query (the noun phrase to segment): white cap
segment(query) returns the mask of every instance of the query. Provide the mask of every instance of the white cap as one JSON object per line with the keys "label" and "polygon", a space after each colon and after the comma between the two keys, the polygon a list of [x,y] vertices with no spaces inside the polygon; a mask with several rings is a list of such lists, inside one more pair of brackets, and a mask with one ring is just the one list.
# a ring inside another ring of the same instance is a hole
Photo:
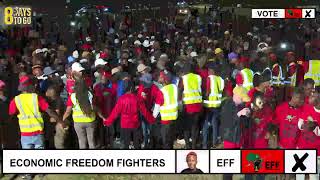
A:
{"label": "white cap", "polygon": [[43,52],[47,52],[50,51],[46,48],[43,48],[42,51]]}
{"label": "white cap", "polygon": [[318,27],[317,32],[320,32],[320,28],[319,29]]}
{"label": "white cap", "polygon": [[193,57],[197,57],[197,55],[198,57],[197,52],[194,51],[190,53],[190,56]]}
{"label": "white cap", "polygon": [[142,38],[144,36],[142,34],[138,34],[138,38]]}
{"label": "white cap", "polygon": [[167,40],[166,38],[165,43],[170,44],[170,40],[168,38]]}
{"label": "white cap", "polygon": [[115,39],[114,42],[116,44],[118,44],[120,42],[119,39]]}
{"label": "white cap", "polygon": [[74,63],[73,63],[71,67],[72,71],[79,72],[83,71],[84,70],[85,70],[81,65],[80,63],[76,62]]}
{"label": "white cap", "polygon": [[150,45],[148,40],[144,40],[143,45],[145,47],[149,47]]}
{"label": "white cap", "polygon": [[248,31],[247,36],[253,36],[253,35],[250,31],[249,33]]}
{"label": "white cap", "polygon": [[155,40],[155,36],[151,36],[152,41],[154,38]]}
{"label": "white cap", "polygon": [[146,36],[146,39],[149,39],[149,36]]}
{"label": "white cap", "polygon": [[83,63],[87,63],[89,61],[86,59],[82,59],[78,62]]}
{"label": "white cap", "polygon": [[94,64],[95,66],[96,67],[100,65],[104,66],[105,64],[106,66],[107,62],[100,58],[99,58],[97,59],[96,59]]}
{"label": "white cap", "polygon": [[187,40],[188,38],[188,36],[185,36],[184,39]]}
{"label": "white cap", "polygon": [[74,52],[73,50],[72,56],[75,58],[79,58],[79,54],[77,50],[75,50]]}
{"label": "white cap", "polygon": [[209,38],[208,43],[212,43],[213,41],[214,40],[210,39]]}
{"label": "white cap", "polygon": [[86,41],[89,42],[91,41],[91,39],[88,35],[88,37],[86,37]]}
{"label": "white cap", "polygon": [[154,46],[153,45],[155,41],[151,41],[150,44],[150,46]]}
{"label": "white cap", "polygon": [[134,41],[134,45],[139,45],[140,47],[141,43],[139,40],[135,40],[137,41]]}
{"label": "white cap", "polygon": [[155,57],[156,56],[151,56],[150,61],[151,59],[151,63],[155,63],[156,62]]}
{"label": "white cap", "polygon": [[164,53],[160,55],[159,59],[166,58],[168,58],[168,55]]}
{"label": "white cap", "polygon": [[175,31],[175,35],[178,35],[179,34],[178,30],[176,33]]}
{"label": "white cap", "polygon": [[35,54],[42,53],[43,52],[42,49],[36,49],[35,52]]}
{"label": "white cap", "polygon": [[131,33],[128,37],[128,38],[132,38],[133,36]]}

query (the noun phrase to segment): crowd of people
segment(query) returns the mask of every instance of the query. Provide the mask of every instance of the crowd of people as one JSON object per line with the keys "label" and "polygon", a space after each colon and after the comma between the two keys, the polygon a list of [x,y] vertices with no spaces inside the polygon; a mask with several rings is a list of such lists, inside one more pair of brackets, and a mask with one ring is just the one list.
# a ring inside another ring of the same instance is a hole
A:
{"label": "crowd of people", "polygon": [[[119,31],[109,32],[105,43],[88,36],[78,39],[74,47],[68,47],[62,42],[49,43],[45,38],[31,36],[36,32],[26,28],[13,29],[1,32],[8,40],[7,46],[0,51],[0,71],[1,143],[3,148],[42,149],[142,149],[171,149],[179,147],[188,149],[233,148],[279,148],[320,149],[320,131],[319,127],[320,117],[320,62],[315,51],[319,50],[317,38],[320,30],[310,25],[298,31],[306,35],[303,46],[279,54],[276,50],[277,39],[271,39],[275,35],[267,32],[290,34],[292,30],[288,22],[279,21],[268,24],[267,31],[257,30],[257,26],[247,34],[236,36],[231,29],[226,29],[222,34],[205,31],[195,28],[188,30],[178,30],[171,27],[158,33],[138,32],[125,32]],[[301,44],[299,37],[294,37]]]}

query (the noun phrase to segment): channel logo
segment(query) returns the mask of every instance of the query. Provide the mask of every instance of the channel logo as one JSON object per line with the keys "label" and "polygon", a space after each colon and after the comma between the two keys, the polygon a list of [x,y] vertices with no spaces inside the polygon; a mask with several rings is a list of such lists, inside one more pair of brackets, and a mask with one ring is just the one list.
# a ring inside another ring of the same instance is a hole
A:
{"label": "channel logo", "polygon": [[6,25],[31,25],[32,21],[32,9],[29,7],[24,7],[19,6],[15,7],[5,7],[3,10],[3,23]]}
{"label": "channel logo", "polygon": [[251,173],[283,173],[284,171],[284,151],[282,150],[242,150],[241,159],[241,172],[244,173],[250,174]]}

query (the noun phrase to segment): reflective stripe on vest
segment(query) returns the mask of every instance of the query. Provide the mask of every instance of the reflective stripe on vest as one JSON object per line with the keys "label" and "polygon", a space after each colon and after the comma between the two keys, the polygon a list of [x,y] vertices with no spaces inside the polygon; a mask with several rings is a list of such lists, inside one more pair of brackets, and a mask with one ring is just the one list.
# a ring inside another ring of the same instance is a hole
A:
{"label": "reflective stripe on vest", "polygon": [[272,85],[275,86],[280,86],[284,84],[284,79],[283,75],[282,68],[279,64],[274,64],[272,68],[272,72],[273,72],[274,68],[278,66],[279,67],[279,71],[278,76],[276,76],[272,75]]}
{"label": "reflective stripe on vest", "polygon": [[[288,77],[287,78],[284,82],[285,85],[288,86],[295,87],[296,85],[296,78],[297,72],[295,72],[292,76]],[[295,63],[293,62],[291,63],[287,66],[287,72],[289,72],[289,67],[295,65]]]}
{"label": "reflective stripe on vest", "polygon": [[176,120],[178,117],[178,89],[176,85],[174,84],[170,84],[165,86],[161,89],[164,99],[164,103],[160,108],[161,121],[162,120]]}
{"label": "reflective stripe on vest", "polygon": [[189,74],[182,76],[184,88],[183,93],[183,100],[184,104],[191,104],[202,103],[202,94],[201,85],[202,81],[200,76],[196,74],[190,73]]}
{"label": "reflective stripe on vest", "polygon": [[19,121],[20,131],[23,133],[30,133],[39,131],[43,131],[44,123],[43,124],[43,119],[39,110],[38,102],[38,98],[37,94],[33,93],[29,93],[27,94],[21,94],[15,97],[15,102],[17,107],[19,111],[18,117]]}
{"label": "reflective stripe on vest", "polygon": [[210,80],[210,91],[209,98],[208,100],[204,100],[204,106],[210,108],[217,108],[221,106],[222,97],[222,93],[224,88],[224,80],[219,76],[209,75],[211,76],[208,76]]}
{"label": "reflective stripe on vest", "polygon": [[252,87],[253,89],[253,73],[254,75],[253,71],[247,68],[244,69],[240,71],[243,77],[243,82],[242,86],[248,90],[249,91]]}
{"label": "reflective stripe on vest", "polygon": [[[81,109],[79,104],[76,98],[76,94],[74,93],[72,93],[71,96],[71,100],[73,104],[72,113],[73,121],[76,122],[89,123],[94,121],[95,119],[96,118],[94,112],[93,115],[90,117],[86,116]],[[93,96],[89,91],[89,101],[92,106],[92,102]]]}
{"label": "reflective stripe on vest", "polygon": [[308,72],[304,75],[304,79],[310,78],[314,80],[315,84],[315,86],[320,86],[320,60],[310,60],[309,63],[309,68]]}

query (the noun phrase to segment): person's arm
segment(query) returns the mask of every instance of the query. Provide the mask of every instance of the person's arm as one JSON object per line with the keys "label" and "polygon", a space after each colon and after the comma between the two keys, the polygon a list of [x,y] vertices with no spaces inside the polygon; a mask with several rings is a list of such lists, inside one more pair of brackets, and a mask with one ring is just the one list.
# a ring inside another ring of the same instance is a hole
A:
{"label": "person's arm", "polygon": [[10,102],[9,107],[9,115],[12,116],[18,113],[18,110],[14,99]]}
{"label": "person's arm", "polygon": [[39,96],[38,97],[38,103],[40,111],[45,112],[52,118],[54,118],[57,122],[61,122],[62,121],[58,114],[53,110],[49,108],[49,104],[47,102],[43,97]]}
{"label": "person's arm", "polygon": [[107,119],[104,119],[104,125],[109,126],[111,126],[113,123],[117,118],[122,111],[122,99],[120,98],[117,102],[110,115]]}
{"label": "person's arm", "polygon": [[67,106],[66,110],[63,116],[63,121],[64,121],[71,115],[72,111],[72,106]]}
{"label": "person's arm", "polygon": [[155,118],[154,117],[151,113],[151,112],[148,111],[145,105],[145,103],[138,99],[140,106],[139,110],[141,113],[145,118],[148,122],[148,123],[153,124],[155,122]]}
{"label": "person's arm", "polygon": [[153,113],[153,117],[155,118],[159,115],[160,111],[160,107],[164,104],[164,99],[163,95],[161,91],[160,92],[159,90],[158,95],[156,98],[155,107],[154,105]]}

